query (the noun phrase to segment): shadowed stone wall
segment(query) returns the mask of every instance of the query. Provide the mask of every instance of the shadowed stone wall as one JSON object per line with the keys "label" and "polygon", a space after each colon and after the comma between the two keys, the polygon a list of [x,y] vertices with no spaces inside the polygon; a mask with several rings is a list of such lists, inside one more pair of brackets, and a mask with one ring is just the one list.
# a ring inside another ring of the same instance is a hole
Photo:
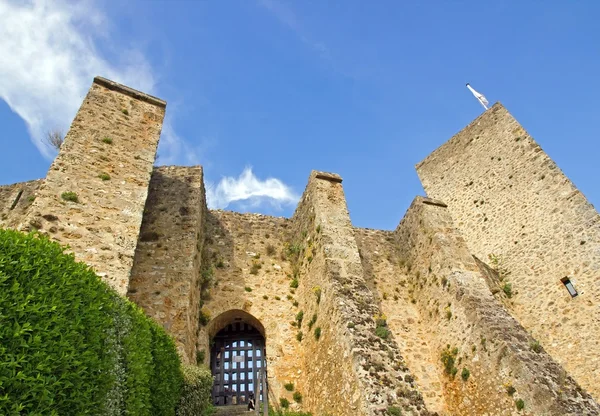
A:
{"label": "shadowed stone wall", "polygon": [[[149,183],[165,110],[165,102],[116,83],[96,77],[74,120],[58,155],[52,164],[25,221],[19,228],[23,230],[37,229],[50,235],[53,240],[69,245],[77,260],[85,262],[93,267],[99,275],[121,294],[126,294]],[[66,192],[72,193],[68,199],[61,197]]]}
{"label": "shadowed stone wall", "polygon": [[[594,401],[536,342],[493,296],[479,267],[471,255],[463,238],[455,228],[445,204],[418,196],[395,232],[397,255],[407,280],[400,291],[407,291],[419,311],[420,325],[430,328],[425,339],[432,353],[428,360],[438,367],[439,378],[443,381],[443,389],[448,415],[512,415],[516,410],[516,400],[521,399],[525,403],[524,415],[600,415],[600,407]],[[446,369],[442,360],[443,352],[455,362]],[[388,305],[389,315],[406,314],[401,310]],[[465,369],[469,371],[469,376],[463,379]],[[508,394],[511,385],[515,390],[513,394]]]}
{"label": "shadowed stone wall", "polygon": [[134,302],[143,308],[147,315],[157,320],[175,338],[180,355],[188,362],[196,363],[196,342],[200,296],[199,282],[204,223],[207,213],[202,167],[161,166],[154,169],[150,183],[148,196],[129,286],[128,297]]}
{"label": "shadowed stone wall", "polygon": [[[472,254],[488,264],[491,253],[499,260],[503,282],[512,285],[512,297],[506,304],[517,319],[578,382],[598,399],[600,395],[600,356],[598,349],[600,334],[600,217],[594,208],[525,130],[501,104],[496,104],[416,166],[427,196],[445,201]],[[580,294],[573,299],[560,280],[568,276]]]}
{"label": "shadowed stone wall", "polygon": [[10,185],[0,186],[0,227],[11,228],[15,228],[23,221],[27,214],[31,205],[36,197],[36,192],[43,182],[43,178],[42,179],[18,183]]}

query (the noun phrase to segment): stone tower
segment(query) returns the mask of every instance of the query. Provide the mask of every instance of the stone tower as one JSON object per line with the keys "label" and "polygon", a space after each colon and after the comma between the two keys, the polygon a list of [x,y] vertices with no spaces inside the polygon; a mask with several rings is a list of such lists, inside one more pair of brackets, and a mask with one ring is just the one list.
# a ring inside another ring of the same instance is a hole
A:
{"label": "stone tower", "polygon": [[600,215],[519,123],[499,102],[417,165],[417,171],[428,196],[442,200],[446,203],[456,226],[465,238],[471,254],[488,263],[491,255],[503,270],[504,283],[509,283],[514,294],[506,306],[518,320],[567,371],[596,397],[600,399],[600,355],[598,348],[600,337]]}

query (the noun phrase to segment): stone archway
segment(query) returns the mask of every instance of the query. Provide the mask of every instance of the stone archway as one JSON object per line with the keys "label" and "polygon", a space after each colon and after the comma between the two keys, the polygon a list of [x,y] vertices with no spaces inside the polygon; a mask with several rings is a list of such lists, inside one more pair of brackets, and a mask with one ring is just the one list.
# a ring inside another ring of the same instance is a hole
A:
{"label": "stone archway", "polygon": [[230,405],[246,405],[251,395],[255,396],[255,403],[265,400],[267,396],[266,369],[266,347],[264,327],[255,317],[244,311],[235,309],[225,312],[217,316],[209,323],[208,332],[210,343],[210,366],[214,381],[212,392],[213,404],[217,406]]}

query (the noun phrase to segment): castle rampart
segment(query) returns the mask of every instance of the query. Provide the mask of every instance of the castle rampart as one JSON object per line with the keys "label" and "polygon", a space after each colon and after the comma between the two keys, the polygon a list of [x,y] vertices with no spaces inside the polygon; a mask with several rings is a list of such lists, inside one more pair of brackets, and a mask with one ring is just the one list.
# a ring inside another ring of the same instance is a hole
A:
{"label": "castle rampart", "polygon": [[[600,217],[594,208],[501,104],[496,104],[416,166],[427,195],[444,201],[473,254],[485,262],[495,261],[501,270],[502,284],[512,296],[506,303],[515,317],[568,372],[596,398],[600,397],[600,356],[597,349],[600,336],[600,287],[598,283],[600,268]],[[567,277],[579,295],[572,298],[563,281]]]}
{"label": "castle rampart", "polygon": [[202,167],[161,166],[154,169],[151,179],[139,239],[137,245],[128,293],[129,298],[144,309],[146,314],[156,319],[175,337],[179,351],[189,362],[196,362],[196,340],[198,328],[198,317],[200,301],[200,288],[199,284],[202,247],[204,239],[204,224],[207,213]]}
{"label": "castle rampart", "polygon": [[69,245],[76,258],[94,267],[97,272],[121,294],[126,294],[150,179],[165,110],[166,103],[111,81],[98,77],[94,81],[67,134],[61,148],[36,196],[20,229],[25,230],[36,229],[51,236],[54,240]]}

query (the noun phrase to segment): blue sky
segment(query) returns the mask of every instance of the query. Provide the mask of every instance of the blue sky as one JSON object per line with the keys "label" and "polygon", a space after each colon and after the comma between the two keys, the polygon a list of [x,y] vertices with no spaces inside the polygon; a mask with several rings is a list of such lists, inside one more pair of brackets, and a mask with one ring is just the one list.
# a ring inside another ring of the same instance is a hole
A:
{"label": "blue sky", "polygon": [[481,113],[482,108],[464,86],[469,82],[492,102],[501,101],[594,204],[600,206],[600,144],[599,101],[600,83],[600,2],[446,1],[407,2],[242,0],[214,1],[61,2],[0,0],[0,120],[1,126],[0,185],[43,177],[55,155],[39,141],[45,130],[58,127],[66,131],[95,75],[102,75],[159,96],[169,102],[157,164],[203,164],[213,206],[290,217],[312,169],[341,173],[353,224],[363,227],[393,229],[416,194],[424,194],[413,166]]}

